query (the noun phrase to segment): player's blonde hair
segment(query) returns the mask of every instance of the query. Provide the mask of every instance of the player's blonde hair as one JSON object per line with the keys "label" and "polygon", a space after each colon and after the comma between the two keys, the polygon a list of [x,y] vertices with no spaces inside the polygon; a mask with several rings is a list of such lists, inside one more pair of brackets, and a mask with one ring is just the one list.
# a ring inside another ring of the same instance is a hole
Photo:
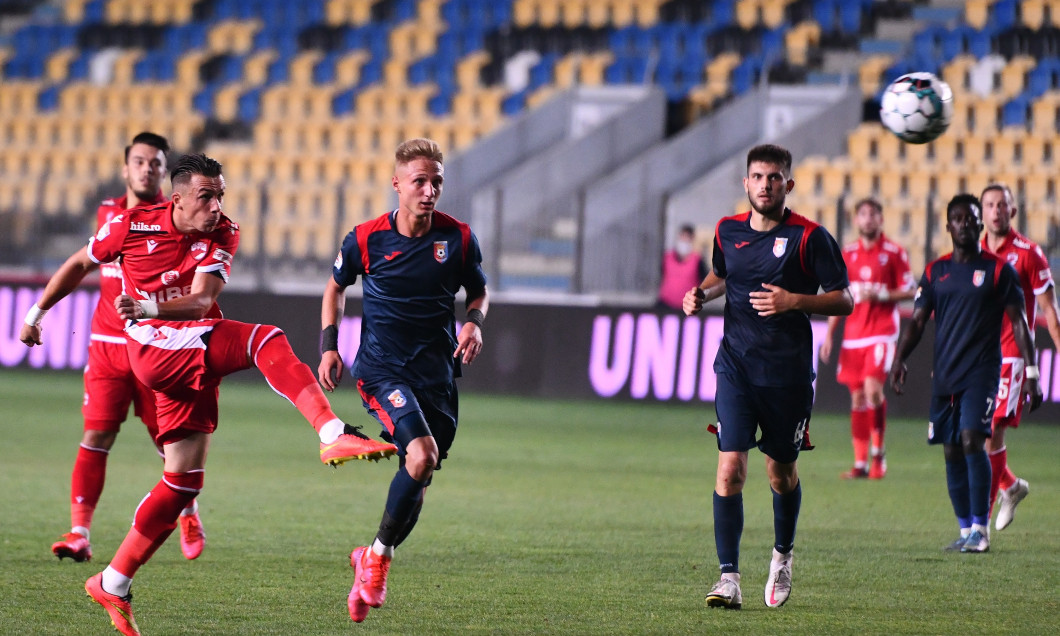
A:
{"label": "player's blonde hair", "polygon": [[407,164],[418,158],[423,158],[443,164],[443,154],[440,148],[436,142],[427,138],[416,138],[402,142],[398,147],[395,154],[395,161],[396,165],[400,165]]}

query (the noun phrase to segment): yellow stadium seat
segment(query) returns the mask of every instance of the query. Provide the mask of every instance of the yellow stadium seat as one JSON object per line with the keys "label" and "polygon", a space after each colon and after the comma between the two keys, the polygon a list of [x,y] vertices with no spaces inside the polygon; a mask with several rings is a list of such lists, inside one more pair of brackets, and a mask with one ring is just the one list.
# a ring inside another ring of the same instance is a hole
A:
{"label": "yellow stadium seat", "polygon": [[1022,93],[1025,87],[1027,74],[1036,64],[1036,60],[1029,56],[1024,55],[1011,58],[1001,72],[1001,91],[1000,96],[1006,100],[1010,99]]}
{"label": "yellow stadium seat", "polygon": [[962,149],[962,161],[965,166],[978,167],[992,164],[991,159],[988,155],[988,150],[994,138],[987,139],[987,138],[975,136],[967,136],[960,141]]}
{"label": "yellow stadium seat", "polygon": [[821,194],[826,197],[833,198],[837,198],[843,195],[847,190],[847,182],[848,170],[839,161],[833,161],[824,166],[821,173]]}
{"label": "yellow stadium seat", "polygon": [[519,27],[528,27],[533,25],[536,20],[536,0],[515,0],[512,6],[512,15],[514,24]]}
{"label": "yellow stadium seat", "polygon": [[774,29],[780,27],[786,20],[785,12],[788,4],[790,4],[791,0],[760,0],[762,21],[765,26],[770,29]]}
{"label": "yellow stadium seat", "polygon": [[855,199],[871,195],[877,195],[879,188],[879,179],[877,173],[871,169],[852,166],[849,172],[849,191]]}
{"label": "yellow stadium seat", "polygon": [[1037,30],[1043,26],[1045,22],[1045,8],[1046,4],[1045,0],[1021,0],[1019,13],[1022,24],[1033,30]]}
{"label": "yellow stadium seat", "polygon": [[658,23],[659,19],[659,6],[665,0],[633,0],[634,10],[637,24],[642,27],[651,27]]}
{"label": "yellow stadium seat", "polygon": [[745,30],[750,30],[759,23],[759,17],[760,5],[759,0],[737,0],[734,7],[735,20],[738,25]]}
{"label": "yellow stadium seat", "polygon": [[989,16],[989,9],[995,0],[965,0],[965,13],[964,18],[966,23],[977,29],[982,29],[987,23]]}
{"label": "yellow stadium seat", "polygon": [[1001,110],[1002,104],[999,98],[992,96],[980,98],[974,102],[973,106],[974,120],[973,134],[980,136],[994,136],[1001,128]]}
{"label": "yellow stadium seat", "polygon": [[1054,26],[1060,27],[1060,0],[1047,0],[1047,7],[1050,9],[1051,25]]}
{"label": "yellow stadium seat", "polygon": [[895,170],[884,169],[877,174],[877,192],[881,198],[892,199],[906,195],[907,190],[907,179],[906,175]]}
{"label": "yellow stadium seat", "polygon": [[1055,92],[1048,92],[1031,103],[1031,134],[1051,138],[1057,134],[1057,123],[1059,114],[1058,110],[1058,104],[1060,100]]}

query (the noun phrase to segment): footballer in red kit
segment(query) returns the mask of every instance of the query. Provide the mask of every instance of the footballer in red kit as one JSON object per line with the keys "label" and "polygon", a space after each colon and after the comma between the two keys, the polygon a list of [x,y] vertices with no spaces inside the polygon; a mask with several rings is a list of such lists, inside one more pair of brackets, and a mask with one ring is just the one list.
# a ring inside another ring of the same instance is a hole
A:
{"label": "footballer in red kit", "polygon": [[[844,478],[883,478],[886,473],[884,438],[886,426],[886,402],[883,388],[893,360],[900,327],[897,302],[912,298],[915,282],[910,271],[907,253],[902,247],[886,238],[882,231],[882,205],[874,199],[865,199],[856,203],[854,220],[859,233],[859,239],[843,248],[843,256],[849,272],[850,286],[855,303],[853,312],[844,323],[843,340],[837,363],[837,380],[849,388],[851,395],[851,425],[854,465],[850,471],[843,473]],[[831,316],[820,353],[821,359],[826,362],[830,359],[834,334],[841,317]]]}
{"label": "footballer in red kit", "polygon": [[[983,191],[981,199],[986,232],[982,240],[982,248],[1000,256],[1016,270],[1023,293],[1027,323],[1033,330],[1036,320],[1036,308],[1040,308],[1055,348],[1060,349],[1060,326],[1054,282],[1048,261],[1040,247],[1012,227],[1011,222],[1018,212],[1010,189],[1002,184],[992,184]],[[992,512],[995,500],[1000,504],[995,523],[996,530],[1002,530],[1013,521],[1015,508],[1029,493],[1029,482],[1015,476],[1008,465],[1004,429],[1018,427],[1023,409],[1022,389],[1025,379],[1033,376],[1036,380],[1039,372],[1036,367],[1026,368],[1018,348],[1011,322],[1006,318],[1003,323],[1001,338],[1002,365],[992,424],[992,436],[985,442],[992,469],[990,499]]]}
{"label": "footballer in red kit", "polygon": [[129,362],[138,379],[154,391],[158,429],[156,441],[164,447],[163,477],[136,508],[132,526],[108,567],[86,581],[85,592],[105,609],[117,630],[126,635],[140,634],[132,612],[130,587],[134,576],[176,528],[180,514],[203,490],[207,452],[218,418],[218,388],[222,376],[257,365],[272,389],[287,398],[318,432],[322,462],[336,465],[355,459],[378,459],[395,454],[396,447],[364,436],[337,418],[311,370],[295,356],[283,332],[277,326],[222,320],[216,300],[228,279],[239,238],[237,225],[221,213],[225,187],[220,163],[201,154],[183,156],[171,172],[173,191],[170,203],[126,211],[101,227],[89,243],[60,266],[26,316],[19,339],[29,347],[42,342],[41,320],[52,306],[76,288],[85,275],[104,263],[121,259],[122,291],[113,304],[124,322]]}

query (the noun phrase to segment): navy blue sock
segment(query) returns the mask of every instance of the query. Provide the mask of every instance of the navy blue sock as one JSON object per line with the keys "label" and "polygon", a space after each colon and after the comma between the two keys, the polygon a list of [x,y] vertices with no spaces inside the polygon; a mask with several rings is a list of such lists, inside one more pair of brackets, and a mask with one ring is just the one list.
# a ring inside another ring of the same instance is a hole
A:
{"label": "navy blue sock", "polygon": [[957,461],[946,461],[946,475],[949,494],[952,506],[961,528],[970,527],[971,514],[968,473],[968,463],[962,458]]}
{"label": "navy blue sock", "polygon": [[992,475],[992,471],[988,455],[985,450],[965,456],[968,475],[970,510],[973,523],[986,526],[989,522],[989,494]]}
{"label": "navy blue sock", "polygon": [[801,480],[791,492],[784,494],[780,494],[771,489],[773,497],[775,543],[775,549],[782,554],[787,554],[792,550],[794,543],[797,523],[801,505]]}
{"label": "navy blue sock", "polygon": [[391,483],[383,517],[378,531],[377,538],[383,545],[392,546],[396,545],[399,537],[403,539],[403,531],[418,510],[418,504],[421,500],[421,495],[425,484],[413,479],[404,466],[401,466]]}
{"label": "navy blue sock", "polygon": [[739,572],[739,547],[744,524],[744,514],[742,493],[724,497],[714,492],[713,497],[713,508],[716,549],[722,573],[734,573]]}

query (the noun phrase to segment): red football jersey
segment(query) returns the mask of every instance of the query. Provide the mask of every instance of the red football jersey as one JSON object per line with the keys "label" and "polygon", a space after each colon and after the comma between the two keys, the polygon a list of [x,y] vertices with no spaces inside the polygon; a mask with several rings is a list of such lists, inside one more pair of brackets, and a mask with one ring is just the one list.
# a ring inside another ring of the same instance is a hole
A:
{"label": "red football jersey", "polygon": [[[121,283],[122,277],[120,265],[116,262],[102,263],[100,270],[100,297],[92,319],[91,333],[93,338],[124,344],[125,340],[122,332],[125,325],[114,309],[114,299],[121,294],[122,287]],[[126,195],[116,199],[105,199],[97,209],[97,230],[107,224],[117,215],[126,211],[128,202]],[[157,205],[168,201],[160,190],[155,200],[141,203],[141,206]]]}
{"label": "red football jersey", "polygon": [[872,247],[866,248],[860,240],[843,247],[843,256],[847,266],[851,290],[855,303],[852,314],[845,320],[843,348],[863,347],[895,340],[899,332],[899,317],[896,302],[880,302],[864,300],[868,291],[891,290],[906,290],[914,288],[916,283],[910,271],[907,254],[904,249],[881,234],[879,238]]}
{"label": "red football jersey", "polygon": [[[1023,291],[1027,320],[1032,330],[1032,339],[1036,316],[1036,296],[1046,291],[1054,283],[1048,261],[1039,246],[1012,228],[1001,246],[994,252],[1011,265],[1016,271]],[[1006,315],[1003,322],[1001,342],[1003,358],[1021,358],[1014,336],[1011,323]],[[982,241],[982,249],[989,250],[985,236]]]}
{"label": "red football jersey", "polygon": [[[100,228],[89,244],[88,255],[96,263],[106,263],[121,258],[122,292],[135,298],[163,302],[190,294],[192,281],[197,272],[214,272],[227,282],[239,240],[238,225],[223,215],[217,227],[207,234],[197,232],[186,234],[179,232],[172,223],[173,205],[171,201],[163,204],[127,210],[113,217],[110,222]],[[220,311],[216,304],[208,312],[207,317],[220,317]]]}

